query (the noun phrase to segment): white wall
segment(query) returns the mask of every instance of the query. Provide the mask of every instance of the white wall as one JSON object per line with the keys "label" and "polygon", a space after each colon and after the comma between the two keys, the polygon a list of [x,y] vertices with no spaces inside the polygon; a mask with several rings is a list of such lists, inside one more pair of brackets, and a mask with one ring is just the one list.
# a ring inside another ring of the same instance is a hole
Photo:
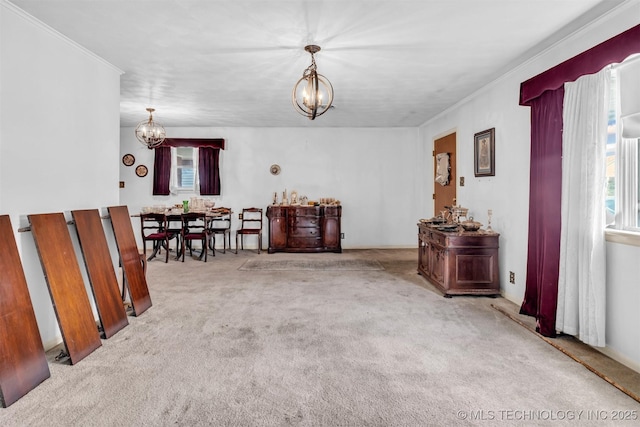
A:
{"label": "white wall", "polygon": [[[101,208],[118,203],[119,147],[119,71],[6,2],[0,0],[0,213],[10,215],[41,334],[46,347],[54,346],[61,340],[47,287],[31,233],[16,233],[19,227],[28,225],[27,214],[64,212],[70,220],[69,210]],[[70,228],[71,235],[75,239],[75,230]]]}
{"label": "white wall", "polygon": [[[455,129],[457,133],[457,162],[458,174],[466,178],[465,187],[458,187],[458,202],[469,209],[471,214],[486,225],[486,209],[493,209],[492,227],[500,233],[500,269],[501,289],[505,297],[519,304],[523,301],[525,286],[527,248],[530,141],[530,109],[518,105],[520,83],[571,57],[640,23],[640,2],[631,2],[549,48],[543,53],[525,63],[423,125],[420,130],[421,139],[426,144],[433,145],[433,140]],[[607,267],[608,271],[607,350],[610,355],[640,371],[640,331],[637,327],[639,318],[637,308],[640,304],[640,293],[638,289],[638,248],[608,242]],[[473,174],[473,134],[492,127],[496,127],[496,177],[475,178]],[[509,271],[515,272],[516,284],[510,284],[508,278]]]}
{"label": "white wall", "polygon": [[607,303],[606,307],[607,313],[606,335],[607,345],[605,353],[640,371],[640,361],[638,357],[640,353],[640,335],[637,331],[640,320],[640,262],[640,247],[630,246],[622,244],[607,242]]}
{"label": "white wall", "polygon": [[[265,207],[273,200],[273,193],[296,190],[300,196],[306,195],[312,201],[326,196],[339,199],[343,205],[342,231],[345,235],[342,248],[383,247],[417,247],[417,219],[430,215],[429,206],[425,202],[424,166],[432,160],[423,143],[419,141],[417,128],[370,129],[340,128],[167,128],[168,137],[211,138],[224,138],[227,144],[220,157],[222,195],[213,198],[218,206],[230,207],[238,213],[243,207]],[[120,166],[121,180],[125,181],[125,188],[120,190],[120,202],[129,206],[131,212],[138,212],[142,206],[171,205],[190,198],[193,194],[152,197],[153,153],[135,139],[133,128],[123,128],[121,134],[121,156],[130,152],[137,159],[133,167]],[[145,164],[151,172],[144,178],[135,176],[135,165]],[[278,176],[271,175],[269,169],[271,164],[279,164],[283,170]],[[255,247],[255,239],[247,239],[247,247]],[[265,226],[264,241],[266,247],[267,235]]]}

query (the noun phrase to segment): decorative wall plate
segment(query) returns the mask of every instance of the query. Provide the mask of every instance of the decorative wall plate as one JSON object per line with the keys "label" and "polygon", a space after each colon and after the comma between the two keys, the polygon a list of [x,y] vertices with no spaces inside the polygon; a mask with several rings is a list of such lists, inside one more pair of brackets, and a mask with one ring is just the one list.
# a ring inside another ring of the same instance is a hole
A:
{"label": "decorative wall plate", "polygon": [[270,173],[273,175],[277,175],[280,173],[281,169],[280,165],[274,164],[270,166]]}
{"label": "decorative wall plate", "polygon": [[123,164],[126,166],[132,166],[135,162],[135,157],[131,154],[125,154],[122,159]]}
{"label": "decorative wall plate", "polygon": [[144,177],[147,175],[148,171],[147,167],[143,165],[140,165],[136,167],[135,172],[136,170],[136,175],[140,177]]}

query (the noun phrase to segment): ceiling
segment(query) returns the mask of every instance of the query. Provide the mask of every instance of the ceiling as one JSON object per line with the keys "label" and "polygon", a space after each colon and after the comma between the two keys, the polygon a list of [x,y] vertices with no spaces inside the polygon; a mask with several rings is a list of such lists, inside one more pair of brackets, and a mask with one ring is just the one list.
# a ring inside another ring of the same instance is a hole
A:
{"label": "ceiling", "polygon": [[[133,126],[147,117],[146,107],[156,108],[154,117],[166,127],[416,127],[490,82],[512,67],[626,0],[611,0],[305,0],[10,0],[17,6],[123,71],[121,78],[121,126]],[[297,113],[291,104],[291,90],[312,58],[303,48],[308,44],[319,44],[322,49],[316,56],[318,71],[331,81],[335,90],[334,107],[313,122]]]}

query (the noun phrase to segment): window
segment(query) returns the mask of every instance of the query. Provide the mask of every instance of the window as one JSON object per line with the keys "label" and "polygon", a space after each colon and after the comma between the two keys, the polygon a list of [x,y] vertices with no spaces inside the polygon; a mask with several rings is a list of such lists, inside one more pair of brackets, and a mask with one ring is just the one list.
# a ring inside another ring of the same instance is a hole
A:
{"label": "window", "polygon": [[[607,187],[605,204],[607,215],[607,225],[614,229],[640,232],[640,176],[638,172],[640,164],[640,151],[638,147],[640,139],[636,138],[623,138],[621,130],[621,98],[628,94],[620,88],[620,76],[615,67],[613,73],[613,81],[610,99],[609,134],[607,145],[606,167]],[[629,94],[637,97],[638,93]]]}
{"label": "window", "polygon": [[198,161],[197,156],[198,152],[197,148],[187,147],[171,147],[172,158],[171,167],[171,187],[174,192],[187,192],[198,193],[197,167]]}
{"label": "window", "polygon": [[[617,137],[618,133],[617,128],[617,108],[618,90],[611,90],[609,96],[608,132],[607,136],[606,153],[606,180],[607,178],[605,203],[606,213],[606,222],[607,226],[611,226],[615,225],[616,189],[616,161]],[[611,77],[612,88],[617,88],[617,82],[615,70],[612,70]]]}
{"label": "window", "polygon": [[189,192],[193,194],[208,195],[220,195],[221,186],[219,165],[220,151],[224,149],[225,139],[166,138],[165,143],[155,149],[154,158],[153,195],[166,196],[173,194]]}

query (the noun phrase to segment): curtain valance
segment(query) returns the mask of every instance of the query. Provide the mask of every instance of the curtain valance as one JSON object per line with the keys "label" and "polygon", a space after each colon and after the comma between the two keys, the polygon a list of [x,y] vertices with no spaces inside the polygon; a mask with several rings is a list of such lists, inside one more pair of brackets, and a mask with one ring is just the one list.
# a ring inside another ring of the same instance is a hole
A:
{"label": "curtain valance", "polygon": [[195,148],[206,147],[222,149],[224,150],[225,146],[225,140],[221,138],[213,138],[215,139],[207,138],[202,139],[196,138],[165,138],[163,145],[171,147],[193,147]]}
{"label": "curtain valance", "polygon": [[632,54],[640,52],[640,25],[636,26],[565,61],[522,83],[520,93],[520,105],[531,105],[531,101],[547,90],[554,90],[564,85],[565,82],[574,81],[582,75],[596,73],[609,64],[619,63]]}

